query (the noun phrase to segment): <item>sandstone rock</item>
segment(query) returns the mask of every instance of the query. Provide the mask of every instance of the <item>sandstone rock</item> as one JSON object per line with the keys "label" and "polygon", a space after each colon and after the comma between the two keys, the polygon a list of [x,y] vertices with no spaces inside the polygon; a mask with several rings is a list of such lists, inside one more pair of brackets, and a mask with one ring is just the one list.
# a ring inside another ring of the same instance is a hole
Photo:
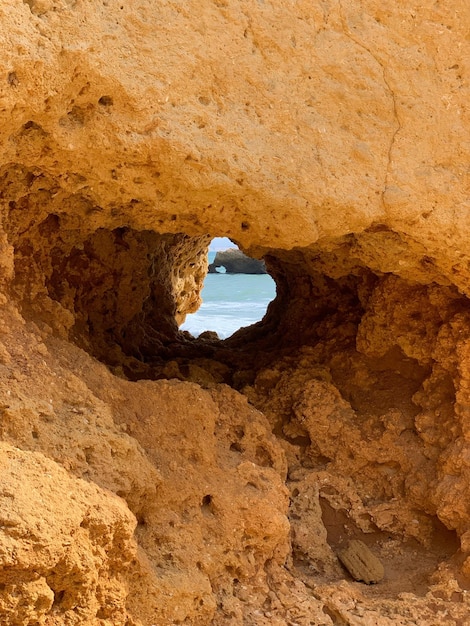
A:
{"label": "sandstone rock", "polygon": [[[468,88],[463,79],[468,53],[465,26],[468,8],[464,0],[455,0],[443,7],[423,6],[411,13],[403,1],[386,11],[377,3],[356,2],[322,9],[303,2],[260,6],[254,1],[221,7],[208,0],[188,5],[186,14],[176,2],[167,2],[160,12],[139,1],[128,7],[109,1],[105,12],[78,2],[62,3],[44,0],[3,7],[1,18],[6,70],[2,112],[4,185],[9,188],[11,245],[19,246],[14,237],[20,232],[21,208],[29,198],[38,223],[50,214],[61,215],[63,230],[80,228],[81,232],[124,227],[190,235],[227,234],[245,249],[286,250],[322,242],[322,246],[352,244],[357,260],[377,271],[445,278],[465,290],[466,236],[460,225],[466,214],[466,137]],[[110,45],[102,45],[103,31]]]}
{"label": "sandstone rock", "polygon": [[368,584],[377,583],[383,579],[384,575],[384,568],[381,562],[367,546],[361,540],[351,540],[348,544],[348,546],[339,552],[338,557],[348,571],[355,580],[364,582]]}
{"label": "sandstone rock", "polygon": [[62,467],[38,453],[25,452],[1,442],[0,447],[0,461],[2,480],[1,501],[0,566],[0,612],[4,626],[16,626],[22,624],[44,623],[47,616],[60,615],[71,624],[91,623],[97,614],[105,614],[115,624],[124,624],[127,618],[126,603],[127,590],[120,573],[136,558],[136,547],[133,537],[135,519],[121,499],[84,481],[70,477]]}
{"label": "sandstone rock", "polygon": [[[260,599],[269,592],[264,567],[269,559],[284,564],[288,551],[287,493],[283,482],[286,472],[285,458],[263,415],[248,405],[245,398],[228,387],[213,384],[210,392],[196,384],[171,380],[132,382],[117,378],[83,351],[51,337],[47,348],[11,317],[7,353],[16,351],[21,336],[23,354],[28,354],[27,379],[15,359],[6,370],[0,368],[0,394],[4,401],[0,423],[5,449],[16,443],[18,459],[2,468],[2,483],[13,499],[5,492],[4,531],[0,532],[6,554],[20,554],[20,548],[29,551],[12,574],[8,563],[0,564],[0,583],[7,580],[3,607],[11,625],[47,620],[55,626],[65,622],[92,625],[98,614],[106,626],[115,626],[133,619],[136,623],[165,625],[184,618],[194,623],[208,623],[225,614],[216,604],[232,605],[241,616],[245,606],[237,597],[238,585],[257,587]],[[14,602],[17,591],[23,599],[24,608]],[[79,554],[85,561],[80,567],[74,563]],[[88,525],[93,537],[85,542]],[[25,539],[18,540],[18,524]],[[20,485],[19,466],[24,467]],[[43,571],[46,583],[36,574]]]}
{"label": "sandstone rock", "polygon": [[[382,3],[370,0],[331,3],[204,0],[129,1],[29,0],[0,3],[0,214],[0,427],[4,520],[0,532],[0,614],[7,625],[145,626],[189,623],[197,625],[374,623],[432,626],[437,618],[466,624],[470,610],[466,592],[470,525],[469,414],[470,364],[468,186],[469,142],[468,1]],[[211,236],[228,236],[245,253],[264,260],[277,285],[277,295],[263,322],[224,341],[197,340],[177,330],[186,314],[198,308]],[[371,530],[381,533],[387,579],[367,598],[339,575],[331,554],[340,534]]]}
{"label": "sandstone rock", "polygon": [[235,249],[230,249],[223,251],[218,251],[215,256],[214,261],[210,264],[208,269],[209,273],[217,273],[217,268],[223,267],[228,274],[267,274],[265,263],[256,259],[251,258],[245,255],[241,250]]}

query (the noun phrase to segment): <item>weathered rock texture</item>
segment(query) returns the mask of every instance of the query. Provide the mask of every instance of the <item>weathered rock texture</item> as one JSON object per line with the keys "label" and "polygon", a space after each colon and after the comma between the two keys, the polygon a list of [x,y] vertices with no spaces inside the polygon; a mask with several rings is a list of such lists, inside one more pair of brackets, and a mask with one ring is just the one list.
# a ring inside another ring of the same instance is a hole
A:
{"label": "weathered rock texture", "polygon": [[[463,625],[470,614],[470,363],[469,119],[470,7],[466,0],[410,2],[246,0],[149,1],[21,0],[0,3],[0,309],[0,622],[6,626],[299,625]],[[263,321],[223,342],[194,338],[178,329],[186,314],[198,308],[209,240],[214,236],[228,236],[246,253],[262,259],[277,283],[277,296]],[[336,556],[352,540],[362,541],[384,564],[384,580],[371,588],[351,580]]]}
{"label": "weathered rock texture", "polygon": [[344,566],[355,580],[371,584],[380,582],[384,576],[384,568],[380,561],[362,541],[358,540],[351,540],[345,548],[339,552],[338,557]]}
{"label": "weathered rock texture", "polygon": [[226,273],[233,274],[266,274],[267,272],[264,261],[252,258],[244,254],[241,250],[235,249],[230,249],[217,252],[213,262],[208,265],[208,273],[217,273],[217,268],[225,267]]}

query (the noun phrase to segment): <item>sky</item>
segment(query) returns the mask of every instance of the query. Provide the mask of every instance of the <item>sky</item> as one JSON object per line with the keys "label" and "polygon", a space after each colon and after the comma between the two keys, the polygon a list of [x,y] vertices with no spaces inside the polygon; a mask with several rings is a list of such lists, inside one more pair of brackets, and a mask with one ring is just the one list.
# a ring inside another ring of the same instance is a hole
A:
{"label": "sky", "polygon": [[236,244],[233,243],[229,238],[225,237],[220,237],[218,238],[214,238],[211,242],[209,247],[209,251],[216,251],[225,250],[231,248],[237,248]]}

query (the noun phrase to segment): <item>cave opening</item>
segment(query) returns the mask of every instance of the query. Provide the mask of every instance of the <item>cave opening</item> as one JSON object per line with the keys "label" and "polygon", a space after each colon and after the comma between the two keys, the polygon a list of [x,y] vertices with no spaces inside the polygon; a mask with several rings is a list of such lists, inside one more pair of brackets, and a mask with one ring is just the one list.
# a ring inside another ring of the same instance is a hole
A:
{"label": "cave opening", "polygon": [[229,238],[215,238],[210,242],[208,254],[208,271],[201,294],[202,304],[196,312],[189,314],[180,329],[189,332],[195,337],[216,337],[225,340],[241,328],[250,326],[262,320],[269,304],[276,297],[276,284],[267,271],[264,261],[248,257]]}
{"label": "cave opening", "polygon": [[[14,274],[11,284],[12,297],[19,302],[24,316],[57,335],[72,341],[116,371],[133,380],[143,378],[178,377],[185,378],[195,360],[217,356],[217,360],[230,363],[226,370],[236,369],[235,355],[246,350],[249,341],[230,346],[210,332],[198,337],[185,330],[185,318],[200,308],[201,290],[208,271],[208,250],[211,240],[210,235],[192,236],[181,233],[159,233],[152,230],[138,230],[126,226],[77,229],[73,219],[57,210],[33,222],[25,222],[24,206],[18,202],[11,205],[9,219],[9,239],[14,251]],[[260,277],[271,284],[263,289],[251,288],[251,296],[258,296],[253,317],[246,316],[246,324],[255,323],[251,332],[258,333],[265,322],[258,322],[275,293],[275,283],[267,273]],[[232,374],[216,375],[216,381],[232,382]],[[233,296],[233,282],[222,297]],[[244,324],[234,315],[236,321],[233,331]]]}
{"label": "cave opening", "polygon": [[[435,338],[441,324],[467,306],[467,301],[454,288],[414,284],[391,274],[377,272],[350,260],[349,249],[343,245],[334,255],[320,249],[265,250],[263,256],[267,274],[262,276],[271,282],[266,313],[262,319],[226,337],[204,332],[199,338],[186,330],[185,319],[200,308],[202,286],[208,275],[210,235],[189,236],[183,233],[163,233],[126,227],[77,229],[73,220],[64,213],[51,213],[33,223],[20,223],[26,214],[22,205],[14,202],[10,212],[9,238],[14,250],[14,275],[11,287],[12,297],[20,302],[24,314],[49,327],[57,334],[73,341],[112,368],[117,368],[132,379],[164,377],[174,371],[166,366],[171,361],[187,372],[190,363],[216,361],[230,371],[221,378],[239,389],[255,380],[257,373],[278,357],[294,356],[304,349],[314,351],[317,365],[333,371],[347,398],[358,408],[367,404],[362,393],[352,389],[345,353],[360,355],[385,372],[394,371],[402,385],[410,389],[429,374],[432,362],[430,345]],[[379,392],[375,389],[367,396],[378,404]],[[389,329],[398,323],[403,327],[397,335]],[[213,275],[224,281],[231,276]]]}
{"label": "cave opening", "polygon": [[[200,292],[208,269],[207,251],[211,241],[210,235],[190,236],[183,233],[161,233],[151,230],[138,230],[125,226],[78,229],[73,219],[59,211],[46,215],[32,223],[22,223],[27,214],[19,202],[10,211],[10,241],[14,249],[14,275],[11,287],[12,297],[20,303],[24,315],[58,335],[74,342],[115,371],[133,380],[173,377],[188,380],[224,382],[240,389],[254,381],[258,372],[279,354],[295,353],[299,346],[314,346],[329,339],[353,345],[363,310],[363,300],[373,285],[375,275],[367,270],[334,279],[307,266],[302,251],[267,250],[264,258],[268,274],[263,277],[276,282],[276,297],[269,303],[264,318],[222,340],[208,332],[197,338],[183,329],[185,318],[199,308],[201,300]],[[223,280],[231,277],[215,276]]]}

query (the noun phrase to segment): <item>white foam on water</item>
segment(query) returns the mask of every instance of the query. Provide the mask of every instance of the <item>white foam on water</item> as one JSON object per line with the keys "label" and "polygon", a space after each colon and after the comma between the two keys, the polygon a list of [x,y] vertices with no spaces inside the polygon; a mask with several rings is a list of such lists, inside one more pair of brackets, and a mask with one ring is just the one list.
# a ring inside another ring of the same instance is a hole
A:
{"label": "white foam on water", "polygon": [[203,304],[195,314],[188,315],[185,323],[181,326],[181,330],[186,330],[196,337],[204,331],[209,330],[216,331],[220,338],[225,339],[241,328],[249,326],[262,319],[270,302],[277,295],[274,281],[268,274],[258,275],[234,274],[207,274],[202,293]]}

